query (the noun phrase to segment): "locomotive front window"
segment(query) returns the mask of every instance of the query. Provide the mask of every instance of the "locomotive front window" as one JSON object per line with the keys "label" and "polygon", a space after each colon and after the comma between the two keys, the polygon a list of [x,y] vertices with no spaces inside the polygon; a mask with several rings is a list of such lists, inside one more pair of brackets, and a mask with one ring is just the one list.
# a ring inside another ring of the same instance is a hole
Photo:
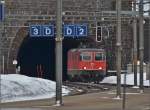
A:
{"label": "locomotive front window", "polygon": [[83,61],[91,61],[92,58],[91,53],[85,52],[84,52],[80,54],[80,60]]}
{"label": "locomotive front window", "polygon": [[100,61],[98,60],[103,60],[104,58],[103,57],[103,53],[96,53],[95,56],[95,60]]}

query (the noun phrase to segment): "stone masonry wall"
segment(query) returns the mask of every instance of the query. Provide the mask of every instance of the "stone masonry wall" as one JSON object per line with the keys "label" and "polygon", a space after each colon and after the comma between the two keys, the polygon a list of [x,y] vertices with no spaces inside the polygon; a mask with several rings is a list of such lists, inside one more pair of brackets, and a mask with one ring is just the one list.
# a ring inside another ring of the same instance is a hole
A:
{"label": "stone masonry wall", "polygon": [[[26,36],[28,33],[28,28],[30,24],[35,24],[35,23],[39,24],[44,24],[50,22],[56,22],[56,0],[5,0],[5,20],[4,22],[0,24],[0,63],[0,72],[3,73],[14,73],[15,71],[15,65],[12,64],[13,60],[16,59],[19,47],[21,45],[22,41]],[[110,29],[110,36],[113,43],[111,43],[111,47],[115,47],[115,32],[114,32],[116,25],[116,21],[115,14],[108,13],[104,13],[101,11],[110,11],[112,8],[112,4],[115,0],[63,0],[63,22],[66,23],[88,23],[89,27],[89,38],[94,40],[93,44],[96,45],[102,45],[96,42],[95,43],[95,38],[96,22],[99,22],[101,26],[102,25],[108,26]],[[130,18],[129,16],[124,16],[123,21],[124,19],[127,23],[128,22]],[[115,53],[113,53],[112,57],[115,57]],[[130,36],[124,36],[130,38],[131,34],[129,34]],[[126,33],[126,29],[122,34]],[[3,64],[3,59],[4,61],[4,67]],[[131,55],[126,55],[129,56]]]}

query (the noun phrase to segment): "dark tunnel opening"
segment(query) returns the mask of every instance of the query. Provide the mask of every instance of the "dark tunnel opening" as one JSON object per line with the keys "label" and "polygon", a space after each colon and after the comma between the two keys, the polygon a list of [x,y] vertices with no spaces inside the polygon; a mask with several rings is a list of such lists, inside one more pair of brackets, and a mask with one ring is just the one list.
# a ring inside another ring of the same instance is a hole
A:
{"label": "dark tunnel opening", "polygon": [[[29,36],[25,37],[20,47],[17,58],[18,64],[17,66],[20,66],[20,74],[21,74],[33,77],[39,77],[52,80],[55,80],[55,67],[57,66],[55,63],[55,39],[53,38],[33,38],[28,35]],[[78,47],[83,43],[87,41],[87,39],[85,38],[81,39],[65,38],[63,41],[63,80],[67,80],[67,53],[69,49]]]}

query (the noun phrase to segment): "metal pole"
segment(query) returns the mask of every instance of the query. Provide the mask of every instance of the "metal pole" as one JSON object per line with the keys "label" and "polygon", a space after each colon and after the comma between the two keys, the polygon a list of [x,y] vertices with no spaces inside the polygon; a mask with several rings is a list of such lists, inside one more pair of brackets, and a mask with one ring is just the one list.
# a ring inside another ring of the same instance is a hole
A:
{"label": "metal pole", "polygon": [[116,6],[117,10],[117,36],[116,34],[117,38],[116,40],[117,40],[116,44],[117,48],[117,55],[116,59],[117,73],[117,95],[116,93],[117,97],[117,98],[121,98],[121,0],[116,0],[116,4],[117,8]]}
{"label": "metal pole", "polygon": [[[149,50],[148,57],[149,55],[148,59],[149,58],[148,68],[149,72],[148,70],[149,73],[147,73],[149,77],[148,76],[149,84],[149,88],[150,86],[150,18],[149,20],[149,35],[148,33],[149,37],[149,45],[148,50],[149,48],[148,52]],[[149,10],[150,8],[150,3],[149,5]],[[150,17],[150,13],[149,11],[149,15]]]}
{"label": "metal pole", "polygon": [[[0,56],[0,106],[1,106],[1,72],[2,72],[2,67],[1,66],[2,66],[1,60],[2,61],[1,58],[3,58]],[[1,51],[2,50],[0,46],[0,55],[2,55]],[[2,32],[0,31],[0,37],[2,37]],[[2,23],[0,22],[0,27],[2,27]],[[1,0],[0,0],[0,4],[1,4]],[[0,43],[3,43],[0,41]],[[1,109],[1,107],[0,108]],[[1,28],[0,28],[1,29]]]}
{"label": "metal pole", "polygon": [[143,86],[143,63],[144,49],[144,31],[143,26],[144,28],[143,23],[144,20],[143,15],[143,0],[140,0],[139,3],[139,35],[140,39],[139,37],[139,43],[140,57],[140,91],[142,94],[144,89]]}
{"label": "metal pole", "polygon": [[2,59],[2,73],[5,74],[5,58],[3,54]]}
{"label": "metal pole", "polygon": [[[133,55],[134,61],[133,60],[134,63],[134,86],[137,86],[137,22],[136,15],[134,15],[133,24],[133,35],[134,43],[134,47],[133,52],[134,50],[134,57]],[[133,4],[133,11],[136,12],[136,1],[134,1]]]}
{"label": "metal pole", "polygon": [[122,109],[125,110],[126,106],[126,80],[127,72],[125,72],[124,75],[124,83],[123,92],[123,96]]}
{"label": "metal pole", "polygon": [[57,106],[61,106],[62,104],[62,39],[63,41],[62,32],[62,0],[57,0],[57,13],[56,17],[57,15],[57,19],[56,23],[57,21],[56,27],[57,33],[56,33],[57,35],[55,41],[56,39],[56,104]]}
{"label": "metal pole", "polygon": [[[3,61],[4,57],[3,55],[2,57],[0,56],[0,59],[1,57],[3,59],[1,59],[0,60],[3,62],[1,63],[0,64],[0,98],[1,96],[1,72],[4,73],[4,62],[3,64],[4,60]],[[1,55],[2,55],[2,53],[1,53],[2,47],[0,47],[0,54]],[[3,25],[0,21],[0,26],[3,27]],[[0,4],[3,3],[3,2],[4,1],[0,0]],[[0,32],[1,37],[0,35],[1,38],[2,36],[2,32]],[[1,104],[1,98],[0,100],[0,106]],[[1,40],[0,42],[1,44]],[[2,19],[3,21],[3,18]],[[1,28],[1,30],[2,30],[2,29]],[[2,67],[1,68],[1,66],[2,66]]]}

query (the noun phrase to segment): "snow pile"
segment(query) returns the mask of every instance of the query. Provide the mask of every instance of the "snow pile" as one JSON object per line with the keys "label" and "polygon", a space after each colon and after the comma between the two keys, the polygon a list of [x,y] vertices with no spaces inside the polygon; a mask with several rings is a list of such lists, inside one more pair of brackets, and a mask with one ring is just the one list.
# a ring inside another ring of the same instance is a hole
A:
{"label": "snow pile", "polygon": [[[1,75],[1,93],[0,100],[3,102],[21,101],[26,100],[31,100],[42,99],[55,97],[56,87],[56,86],[55,82],[49,80],[38,78],[28,77],[23,75],[15,74],[11,74],[7,75]],[[100,83],[104,83],[115,84],[117,83],[116,78],[116,76],[109,76],[111,77],[107,77]],[[127,74],[126,81],[127,85],[134,85],[134,74]],[[62,92],[63,90],[63,95],[67,95],[70,93],[71,89],[65,86],[63,86]],[[149,80],[146,80],[146,73],[144,73],[144,85],[146,86],[150,86]],[[124,84],[124,74],[121,74],[121,84]],[[139,86],[139,73],[137,79]]]}
{"label": "snow pile", "polygon": [[[104,78],[104,79],[101,83],[115,84],[117,83],[117,77],[115,76],[112,76],[108,77]],[[126,84],[129,85],[134,85],[134,74],[127,74],[126,79]],[[146,73],[144,73],[143,78],[143,82],[144,86],[150,86],[150,84],[149,80],[146,80]],[[124,74],[121,74],[121,84],[124,84]],[[137,75],[137,82],[139,86],[139,72]]]}
{"label": "snow pile", "polygon": [[[56,97],[55,96],[56,85],[55,82],[49,80],[38,78],[28,77],[23,75],[15,74],[10,74],[8,75],[1,75],[1,96],[0,98],[2,102],[23,101],[21,100],[31,100],[40,99]],[[63,95],[68,95],[70,91],[71,90],[67,87],[63,86],[62,92],[63,90]]]}

